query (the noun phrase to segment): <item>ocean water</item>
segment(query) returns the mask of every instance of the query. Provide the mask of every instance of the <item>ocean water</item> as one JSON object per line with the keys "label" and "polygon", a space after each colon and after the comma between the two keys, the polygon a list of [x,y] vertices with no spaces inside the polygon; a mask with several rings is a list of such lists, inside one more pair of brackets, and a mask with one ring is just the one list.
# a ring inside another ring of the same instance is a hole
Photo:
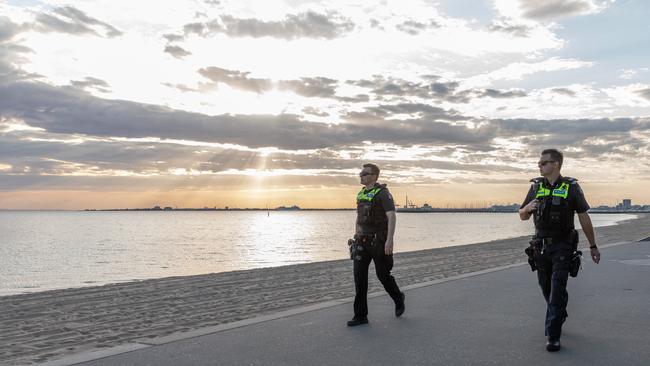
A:
{"label": "ocean water", "polygon": [[[0,296],[21,293],[174,276],[202,274],[348,258],[347,240],[354,234],[355,211],[263,211],[223,211],[193,212],[189,211],[145,212],[0,211]],[[482,242],[532,234],[532,220],[522,222],[515,213],[398,213],[394,252],[402,252]],[[634,215],[612,214],[592,214],[595,227],[613,225],[620,221],[634,219]]]}

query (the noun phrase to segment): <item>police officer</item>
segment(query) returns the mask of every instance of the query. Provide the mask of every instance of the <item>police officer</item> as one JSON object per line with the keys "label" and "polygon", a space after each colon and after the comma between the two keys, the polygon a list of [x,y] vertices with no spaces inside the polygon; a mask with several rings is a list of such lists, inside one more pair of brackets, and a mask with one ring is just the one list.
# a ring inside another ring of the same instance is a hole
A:
{"label": "police officer", "polygon": [[375,164],[364,164],[362,170],[359,174],[360,183],[364,186],[357,196],[357,213],[355,243],[358,247],[353,258],[353,268],[356,294],[354,304],[354,317],[346,323],[349,327],[368,323],[367,314],[368,269],[371,261],[374,260],[376,272],[378,278],[395,304],[395,314],[398,318],[405,311],[404,296],[391,273],[393,265],[393,240],[396,221],[395,207],[393,198],[384,184],[377,184],[380,169]]}
{"label": "police officer", "polygon": [[576,179],[561,176],[560,172],[563,162],[563,154],[555,149],[547,149],[542,152],[538,166],[542,177],[532,179],[531,187],[519,210],[520,219],[527,220],[533,215],[536,232],[534,240],[534,258],[538,277],[538,281],[547,304],[545,327],[545,335],[547,336],[546,351],[553,352],[560,350],[561,327],[567,316],[568,295],[566,288],[570,268],[577,246],[577,233],[574,228],[574,212],[577,212],[580,224],[589,242],[590,253],[594,263],[600,262],[600,253],[596,245],[593,227],[587,212],[590,208]]}

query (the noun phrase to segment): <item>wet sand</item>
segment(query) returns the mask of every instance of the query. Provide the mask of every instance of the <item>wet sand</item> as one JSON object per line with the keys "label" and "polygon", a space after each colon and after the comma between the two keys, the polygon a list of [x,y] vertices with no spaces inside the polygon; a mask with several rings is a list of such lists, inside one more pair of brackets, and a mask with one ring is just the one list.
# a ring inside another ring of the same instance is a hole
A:
{"label": "wet sand", "polygon": [[[349,259],[270,268],[182,277],[173,277],[99,286],[0,297],[0,364],[27,364],[56,359],[64,355],[125,344],[141,338],[152,338],[274,313],[317,303],[354,296],[351,266]],[[401,286],[411,285],[526,261],[523,249],[527,246],[528,236],[476,244],[395,254],[394,275]],[[626,241],[634,241],[650,237],[650,215],[639,215],[638,219],[625,222],[618,225],[596,229],[598,244],[609,244]],[[379,282],[371,275],[369,292],[383,291]],[[581,234],[581,248],[586,247],[586,241]]]}

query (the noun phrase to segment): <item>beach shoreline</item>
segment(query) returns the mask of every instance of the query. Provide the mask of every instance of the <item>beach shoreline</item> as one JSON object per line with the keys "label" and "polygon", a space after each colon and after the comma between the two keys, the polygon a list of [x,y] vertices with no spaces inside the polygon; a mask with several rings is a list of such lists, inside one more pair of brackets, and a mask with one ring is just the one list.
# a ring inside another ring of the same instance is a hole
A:
{"label": "beach shoreline", "polygon": [[[155,338],[228,323],[354,296],[354,289],[350,260],[338,260],[201,275],[162,278],[98,286],[46,291],[0,297],[0,325],[7,331],[0,336],[0,364],[27,364],[55,359],[70,354],[122,345],[144,338]],[[527,246],[528,236],[467,245],[421,250],[396,254],[393,274],[400,285],[405,287],[503,266],[519,264],[527,260],[522,250]],[[598,244],[610,244],[627,241],[637,241],[650,236],[650,215],[640,214],[636,219],[596,229]],[[382,291],[381,284],[371,275],[369,293]],[[581,233],[581,249],[587,245]]]}

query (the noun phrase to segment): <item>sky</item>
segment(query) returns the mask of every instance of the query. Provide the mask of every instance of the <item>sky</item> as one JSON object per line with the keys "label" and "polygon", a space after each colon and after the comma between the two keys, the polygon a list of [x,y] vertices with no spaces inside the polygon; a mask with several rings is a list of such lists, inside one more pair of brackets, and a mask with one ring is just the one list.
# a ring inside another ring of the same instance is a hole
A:
{"label": "sky", "polygon": [[562,174],[578,179],[591,205],[613,205],[628,197],[635,203],[650,203],[647,182],[650,174],[650,24],[646,19],[650,4],[641,0],[489,0],[311,1],[307,0],[223,1],[36,1],[0,0],[0,209],[89,209],[151,207],[272,207],[295,204],[307,208],[353,208],[361,165],[372,161],[382,169],[380,181],[387,184],[399,205],[408,200],[443,207],[471,207],[522,202],[531,180],[539,174],[536,163],[543,148],[558,148],[566,154]]}

